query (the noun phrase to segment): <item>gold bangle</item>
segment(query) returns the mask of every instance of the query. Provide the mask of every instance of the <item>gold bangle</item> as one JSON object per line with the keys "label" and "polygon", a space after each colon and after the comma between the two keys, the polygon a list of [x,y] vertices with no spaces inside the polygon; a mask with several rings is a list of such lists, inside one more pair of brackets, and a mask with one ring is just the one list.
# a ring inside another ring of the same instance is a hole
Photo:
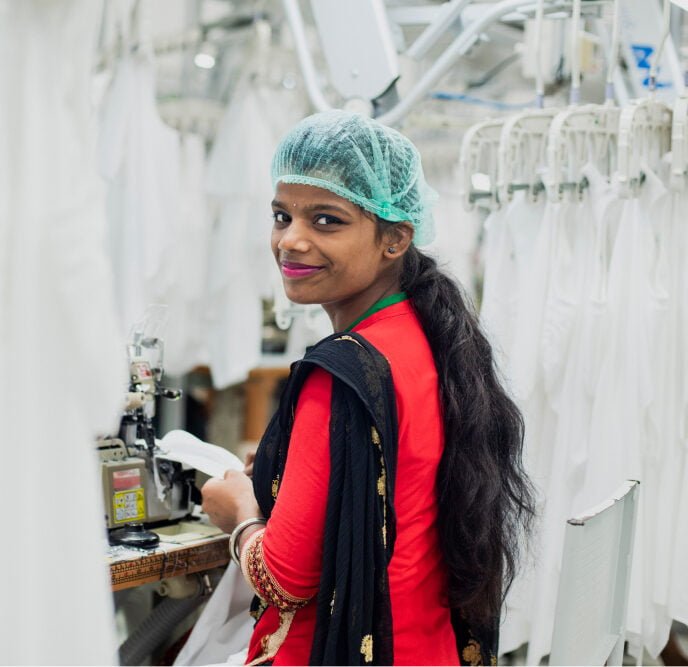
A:
{"label": "gold bangle", "polygon": [[241,535],[245,529],[253,525],[266,525],[267,522],[265,518],[254,517],[241,522],[235,527],[230,536],[229,549],[231,559],[236,563],[239,568],[241,568],[240,556],[237,548],[239,544]]}

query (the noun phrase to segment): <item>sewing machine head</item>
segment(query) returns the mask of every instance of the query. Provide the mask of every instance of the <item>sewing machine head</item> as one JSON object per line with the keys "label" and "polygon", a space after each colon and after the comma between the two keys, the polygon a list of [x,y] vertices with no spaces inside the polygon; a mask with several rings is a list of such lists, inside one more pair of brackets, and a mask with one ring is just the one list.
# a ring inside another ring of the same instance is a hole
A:
{"label": "sewing machine head", "polygon": [[162,387],[164,346],[161,338],[144,335],[144,326],[134,330],[128,349],[130,376],[118,436],[98,439],[97,447],[101,460],[106,525],[110,530],[134,523],[153,524],[181,519],[193,511],[195,492],[195,470],[180,463],[165,459],[156,443],[154,421],[157,397],[175,401],[181,397],[181,390]]}

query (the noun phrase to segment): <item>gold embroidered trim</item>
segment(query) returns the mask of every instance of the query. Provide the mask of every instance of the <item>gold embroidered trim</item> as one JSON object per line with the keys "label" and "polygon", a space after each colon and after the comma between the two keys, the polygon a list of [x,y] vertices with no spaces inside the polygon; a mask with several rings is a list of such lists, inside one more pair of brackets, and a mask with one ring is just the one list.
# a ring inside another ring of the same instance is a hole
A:
{"label": "gold embroidered trim", "polygon": [[258,597],[258,609],[249,611],[249,615],[257,621],[258,621],[269,605],[265,601]]}
{"label": "gold embroidered trim", "polygon": [[262,528],[249,536],[249,537],[242,547],[240,554],[240,561],[242,573],[249,586],[255,590],[251,579],[248,573],[248,555],[258,539],[264,532],[266,528]]}
{"label": "gold embroidered trim", "polygon": [[371,427],[371,436],[373,444],[376,445],[380,454],[380,475],[377,481],[377,492],[382,497],[383,507],[383,525],[381,529],[383,544],[386,548],[387,544],[387,531],[386,518],[387,514],[386,499],[386,471],[382,449],[380,436],[375,427]]}
{"label": "gold embroidered trim", "polygon": [[463,649],[461,659],[462,657],[462,664],[477,666],[483,665],[481,647],[479,643],[474,639],[470,639],[467,645]]}
{"label": "gold embroidered trim", "polygon": [[360,650],[361,653],[364,657],[364,661],[367,663],[371,663],[373,660],[373,638],[371,634],[366,634],[362,639]]}
{"label": "gold embroidered trim", "polygon": [[350,341],[355,343],[361,347],[363,347],[359,341],[352,337],[348,335],[343,335],[338,338],[334,340],[337,341]]}
{"label": "gold embroidered trim", "polygon": [[264,529],[254,537],[253,534],[242,552],[242,568],[249,583],[259,597],[268,603],[283,611],[295,610],[304,606],[309,602],[310,598],[301,598],[293,596],[283,589],[265,563],[263,552]]}
{"label": "gold embroidered trim", "polygon": [[272,484],[271,491],[273,499],[277,498],[278,491],[280,482],[279,475],[272,481]]}
{"label": "gold embroidered trim", "polygon": [[274,658],[277,652],[286,639],[296,611],[280,611],[279,613],[279,627],[274,633],[263,636],[261,640],[262,653],[252,661],[247,665],[259,665]]}
{"label": "gold embroidered trim", "polygon": [[377,481],[377,491],[379,495],[384,497],[386,492],[386,475],[384,469]]}
{"label": "gold embroidered trim", "polygon": [[371,432],[373,444],[377,445],[378,447],[381,443],[381,439],[375,427],[372,427]]}

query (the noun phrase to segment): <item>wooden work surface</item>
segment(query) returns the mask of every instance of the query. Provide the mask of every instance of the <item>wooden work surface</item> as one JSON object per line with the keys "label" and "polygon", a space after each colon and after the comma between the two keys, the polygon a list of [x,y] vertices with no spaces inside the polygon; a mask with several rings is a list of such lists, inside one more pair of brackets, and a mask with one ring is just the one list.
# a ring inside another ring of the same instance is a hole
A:
{"label": "wooden work surface", "polygon": [[229,536],[221,535],[201,539],[195,542],[183,545],[163,543],[148,552],[129,550],[114,551],[109,558],[112,591],[118,591],[172,577],[200,572],[226,565],[230,560],[228,547]]}

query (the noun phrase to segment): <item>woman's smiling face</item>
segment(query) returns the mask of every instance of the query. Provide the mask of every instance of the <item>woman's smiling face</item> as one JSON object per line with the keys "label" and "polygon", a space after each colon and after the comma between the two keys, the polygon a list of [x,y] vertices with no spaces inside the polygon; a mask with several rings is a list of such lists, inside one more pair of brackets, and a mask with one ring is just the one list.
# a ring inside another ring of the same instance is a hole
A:
{"label": "woman's smiling face", "polygon": [[353,311],[353,319],[358,315],[357,308],[362,307],[363,311],[379,299],[397,278],[395,256],[389,254],[389,240],[379,233],[377,223],[373,216],[349,201],[327,190],[308,185],[279,183],[272,204],[274,222],[271,240],[272,250],[281,272],[287,297],[297,304],[323,304],[332,317],[331,309]]}

